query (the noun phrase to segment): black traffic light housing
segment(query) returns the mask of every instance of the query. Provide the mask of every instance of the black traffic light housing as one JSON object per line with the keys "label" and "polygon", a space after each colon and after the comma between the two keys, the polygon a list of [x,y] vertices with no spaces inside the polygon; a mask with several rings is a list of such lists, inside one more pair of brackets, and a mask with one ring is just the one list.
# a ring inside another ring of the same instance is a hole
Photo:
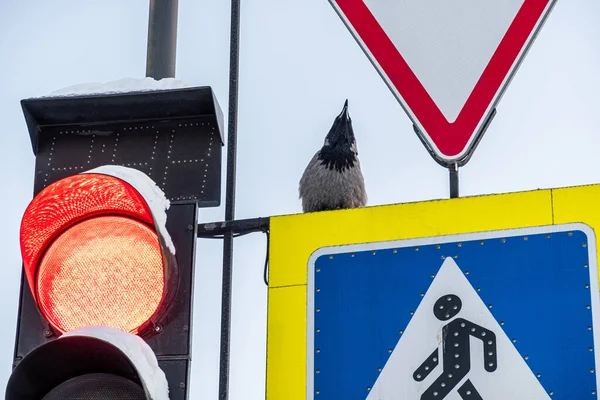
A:
{"label": "black traffic light housing", "polygon": [[[191,355],[192,306],[197,216],[199,207],[214,207],[220,204],[223,115],[210,86],[182,89],[81,96],[28,99],[21,101],[36,160],[34,186],[34,196],[47,186],[60,179],[104,165],[120,165],[140,170],[154,180],[172,204],[167,213],[167,228],[175,246],[179,276],[178,289],[175,298],[163,320],[140,336],[150,345],[167,377],[171,400],[187,400]],[[38,346],[56,339],[57,335],[39,311],[26,281],[22,275],[15,348],[13,367]]]}

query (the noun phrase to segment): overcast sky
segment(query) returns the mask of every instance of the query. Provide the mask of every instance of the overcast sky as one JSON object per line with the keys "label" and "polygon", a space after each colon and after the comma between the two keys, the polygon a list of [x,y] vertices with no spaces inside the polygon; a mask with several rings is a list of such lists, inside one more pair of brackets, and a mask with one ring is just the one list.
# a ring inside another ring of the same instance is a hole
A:
{"label": "overcast sky", "polygon": [[[326,0],[243,0],[238,154],[237,217],[247,218],[300,212],[296,184],[307,162],[321,145],[325,134],[348,97],[371,206],[448,197],[447,172],[433,161],[420,143],[407,116]],[[1,237],[0,308],[0,393],[4,388],[11,370],[21,264],[18,237],[20,219],[32,195],[34,159],[19,101],[75,84],[144,76],[148,17],[148,0],[0,0],[0,151],[0,205],[4,213]],[[466,196],[595,183],[600,183],[598,119],[600,83],[600,2],[596,0],[560,0],[500,104],[497,115],[470,162],[460,170],[460,194]],[[256,400],[264,398],[266,291],[262,278],[265,248],[264,234],[256,234],[236,240],[233,308],[231,400]],[[180,0],[177,77],[194,86],[212,85],[224,112],[228,109],[229,5],[227,0]],[[215,399],[217,395],[220,303],[221,245],[215,241],[198,241],[191,399]],[[222,207],[202,210],[201,221],[222,220]]]}

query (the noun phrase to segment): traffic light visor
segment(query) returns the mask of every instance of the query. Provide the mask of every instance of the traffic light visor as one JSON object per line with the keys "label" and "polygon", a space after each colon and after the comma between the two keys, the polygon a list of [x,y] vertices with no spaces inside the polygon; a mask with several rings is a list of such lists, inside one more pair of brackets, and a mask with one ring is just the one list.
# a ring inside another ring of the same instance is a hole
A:
{"label": "traffic light visor", "polygon": [[20,241],[26,276],[33,295],[41,311],[50,324],[62,333],[85,326],[104,325],[134,333],[156,313],[163,300],[165,288],[165,260],[150,208],[142,195],[127,182],[110,175],[87,173],[67,177],[48,186],[35,197],[28,207],[22,220]]}

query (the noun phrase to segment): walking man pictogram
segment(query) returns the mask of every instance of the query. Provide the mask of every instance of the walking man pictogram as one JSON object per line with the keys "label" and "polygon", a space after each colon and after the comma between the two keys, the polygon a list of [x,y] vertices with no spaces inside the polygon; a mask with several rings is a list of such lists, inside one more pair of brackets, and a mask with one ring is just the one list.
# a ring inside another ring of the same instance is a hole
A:
{"label": "walking man pictogram", "polygon": [[[484,369],[490,373],[497,369],[496,335],[491,331],[462,318],[456,318],[442,328],[443,372],[429,387],[421,396],[421,400],[442,400],[455,388],[468,373],[471,367],[470,360],[470,336],[482,340],[484,348]],[[462,302],[458,296],[451,294],[439,297],[434,306],[434,314],[439,320],[444,321],[450,320],[458,314],[462,307]],[[436,349],[413,374],[413,378],[417,381],[422,381],[437,367],[439,358],[439,349]],[[463,400],[483,400],[469,379],[456,390]]]}

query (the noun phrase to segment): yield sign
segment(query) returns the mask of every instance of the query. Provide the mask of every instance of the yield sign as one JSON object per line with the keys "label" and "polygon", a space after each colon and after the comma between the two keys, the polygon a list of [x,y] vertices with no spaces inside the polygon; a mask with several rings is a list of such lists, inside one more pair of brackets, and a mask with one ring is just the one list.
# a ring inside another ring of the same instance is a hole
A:
{"label": "yield sign", "polygon": [[415,125],[416,131],[435,159],[444,164],[466,163],[493,115],[497,103],[553,6],[557,0],[329,0],[401,104]]}

